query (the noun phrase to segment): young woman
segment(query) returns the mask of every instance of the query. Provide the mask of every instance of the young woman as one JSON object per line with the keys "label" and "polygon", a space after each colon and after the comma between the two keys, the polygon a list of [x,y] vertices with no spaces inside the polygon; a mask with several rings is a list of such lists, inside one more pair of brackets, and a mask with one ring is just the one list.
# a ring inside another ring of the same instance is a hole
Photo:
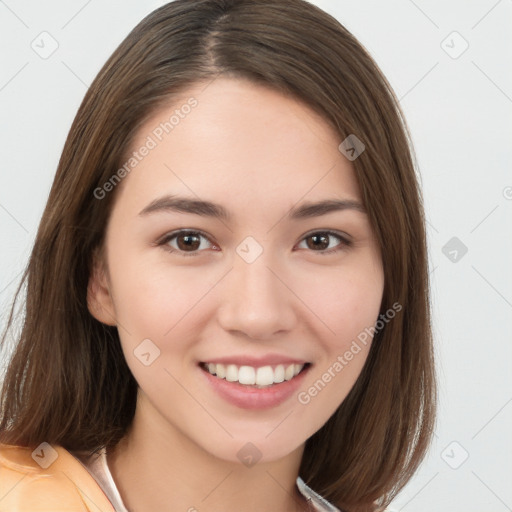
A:
{"label": "young woman", "polygon": [[353,512],[383,510],[410,478],[426,453],[433,430],[436,392],[429,311],[429,293],[423,208],[406,127],[390,86],[362,46],[335,19],[303,0],[178,0],[153,11],[122,42],[90,86],[69,133],[24,278],[27,296],[23,327],[2,384],[0,426],[0,510],[217,511],[343,510]]}

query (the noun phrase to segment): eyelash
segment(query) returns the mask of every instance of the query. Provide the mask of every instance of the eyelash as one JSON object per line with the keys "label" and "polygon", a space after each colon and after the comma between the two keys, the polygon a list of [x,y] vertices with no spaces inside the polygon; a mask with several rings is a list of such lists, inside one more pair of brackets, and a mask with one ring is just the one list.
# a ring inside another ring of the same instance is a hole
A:
{"label": "eyelash", "polygon": [[[215,246],[206,234],[197,230],[179,230],[166,235],[156,243],[157,246],[161,246],[165,250],[172,253],[176,253],[186,257],[199,255],[201,251],[197,250],[191,252],[183,251],[172,248],[168,245],[171,240],[181,235],[198,235],[206,238],[209,242]],[[325,235],[337,238],[341,243],[333,249],[316,251],[310,251],[312,252],[316,252],[322,255],[330,255],[352,246],[352,242],[338,233],[331,230],[317,230],[307,234],[299,241],[301,242],[315,235]]]}

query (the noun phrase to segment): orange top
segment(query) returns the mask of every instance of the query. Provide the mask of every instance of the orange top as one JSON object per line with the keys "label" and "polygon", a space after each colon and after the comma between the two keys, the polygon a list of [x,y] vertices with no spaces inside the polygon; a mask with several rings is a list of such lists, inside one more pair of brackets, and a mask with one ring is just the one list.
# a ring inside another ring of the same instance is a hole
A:
{"label": "orange top", "polygon": [[[35,449],[26,447],[0,444],[0,512],[117,512],[114,508],[101,487],[82,462],[62,446],[42,443]],[[305,485],[299,476],[297,480],[300,492],[309,499],[316,510],[339,511],[339,509],[330,504]]]}
{"label": "orange top", "polygon": [[71,453],[61,446],[53,446],[47,443],[42,443],[36,449],[0,444],[0,512],[116,512],[101,488],[89,472]]}

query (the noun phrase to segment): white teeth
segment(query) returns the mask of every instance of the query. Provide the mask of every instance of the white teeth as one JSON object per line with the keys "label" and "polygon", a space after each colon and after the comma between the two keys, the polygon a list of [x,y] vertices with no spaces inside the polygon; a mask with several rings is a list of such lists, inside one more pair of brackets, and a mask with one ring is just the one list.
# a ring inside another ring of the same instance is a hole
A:
{"label": "white teeth", "polygon": [[285,377],[285,370],[283,365],[279,365],[275,368],[274,373],[274,382],[276,383],[280,383],[284,381]]}
{"label": "white teeth", "polygon": [[214,368],[213,369],[213,373],[210,369],[208,364],[208,368],[209,372],[213,374],[222,379],[226,377],[226,370],[224,365],[222,364],[213,364]]}
{"label": "white teeth", "polygon": [[238,381],[238,367],[235,365],[231,364],[227,366],[226,373],[226,380],[232,382]]}
{"label": "white teeth", "polygon": [[304,366],[303,364],[291,364],[285,367],[282,363],[274,368],[270,365],[262,367],[256,368],[249,366],[237,366],[233,364],[226,365],[222,364],[208,363],[204,365],[210,374],[215,375],[219,378],[224,378],[230,382],[238,382],[245,385],[255,385],[259,387],[265,387],[276,383],[280,383],[286,380],[290,380],[302,370]]}
{"label": "white teeth", "polygon": [[285,369],[285,380],[290,380],[293,378],[294,374],[294,365],[292,364]]}
{"label": "white teeth", "polygon": [[261,367],[257,369],[256,373],[256,377],[255,384],[262,386],[270,385],[274,383],[274,372],[271,366],[264,366],[266,367]]}
{"label": "white teeth", "polygon": [[240,366],[238,373],[238,379],[239,383],[249,385],[254,385],[256,382],[256,374],[255,369],[249,366]]}

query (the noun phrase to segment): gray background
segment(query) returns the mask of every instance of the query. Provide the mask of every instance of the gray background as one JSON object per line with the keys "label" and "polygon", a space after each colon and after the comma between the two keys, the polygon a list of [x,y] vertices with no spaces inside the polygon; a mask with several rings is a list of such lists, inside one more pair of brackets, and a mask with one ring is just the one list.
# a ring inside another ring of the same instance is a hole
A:
{"label": "gray background", "polygon": [[[415,144],[425,198],[428,227],[436,350],[441,394],[435,442],[424,465],[393,504],[394,509],[406,512],[459,511],[512,512],[512,402],[511,369],[512,271],[512,185],[511,162],[512,78],[512,1],[358,1],[315,0],[316,4],[339,19],[370,51],[393,86],[405,112]],[[67,133],[85,91],[102,65],[125,36],[147,14],[165,1],[71,0],[36,1],[0,0],[0,155],[0,231],[2,250],[0,256],[0,298],[2,327],[22,269],[26,262]],[[53,44],[59,47],[48,56]]]}

